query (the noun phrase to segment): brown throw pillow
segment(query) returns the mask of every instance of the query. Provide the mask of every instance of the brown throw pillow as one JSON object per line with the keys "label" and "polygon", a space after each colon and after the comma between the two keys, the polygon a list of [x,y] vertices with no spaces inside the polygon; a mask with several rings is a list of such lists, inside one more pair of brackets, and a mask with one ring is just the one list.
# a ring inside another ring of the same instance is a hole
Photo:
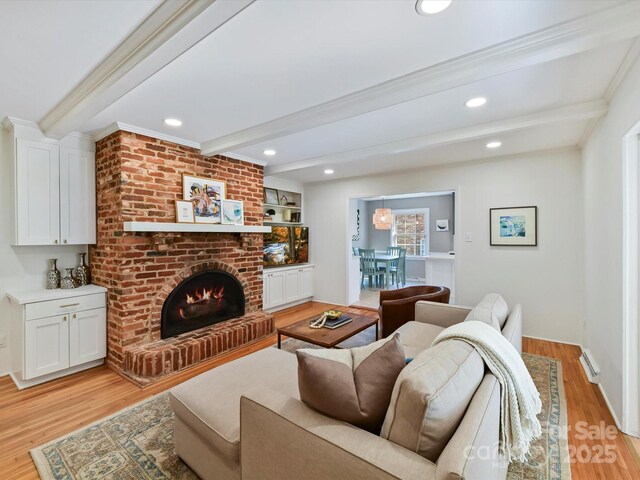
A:
{"label": "brown throw pillow", "polygon": [[366,346],[349,349],[301,349],[296,352],[298,360],[298,381],[301,400],[313,408],[326,415],[378,434],[384,420],[396,379],[406,364],[403,346],[400,342],[399,334],[383,339]]}

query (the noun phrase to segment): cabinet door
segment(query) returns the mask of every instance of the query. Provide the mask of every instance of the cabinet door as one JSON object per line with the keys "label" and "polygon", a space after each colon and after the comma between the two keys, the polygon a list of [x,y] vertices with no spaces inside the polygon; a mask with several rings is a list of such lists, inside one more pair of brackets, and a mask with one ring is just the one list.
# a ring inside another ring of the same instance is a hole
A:
{"label": "cabinet door", "polygon": [[283,272],[276,272],[267,274],[267,278],[269,283],[268,288],[268,303],[270,308],[285,303],[285,276]]}
{"label": "cabinet door", "polygon": [[293,302],[299,299],[299,281],[300,273],[298,269],[292,270],[285,271],[285,303]]}
{"label": "cabinet door", "polygon": [[53,317],[25,321],[25,351],[24,380],[30,379],[65,369],[69,367],[69,330],[68,323],[69,315],[61,315]]}
{"label": "cabinet door", "polygon": [[299,270],[299,297],[304,298],[313,297],[313,267],[306,267]]}
{"label": "cabinet door", "polygon": [[17,139],[16,172],[16,195],[15,226],[16,230],[14,240],[16,245],[41,245],[56,244],[60,242],[59,227],[59,146],[48,143],[21,139]]}
{"label": "cabinet door", "polygon": [[95,153],[87,152],[66,147],[61,147],[60,152],[60,236],[62,244],[94,244],[96,240],[96,212],[95,189]]}
{"label": "cabinet door", "polygon": [[263,274],[263,304],[262,308],[265,309],[269,309],[271,305],[270,306],[269,289],[269,277],[267,273]]}
{"label": "cabinet door", "polygon": [[99,308],[70,314],[69,347],[69,358],[71,367],[106,357],[106,308]]}

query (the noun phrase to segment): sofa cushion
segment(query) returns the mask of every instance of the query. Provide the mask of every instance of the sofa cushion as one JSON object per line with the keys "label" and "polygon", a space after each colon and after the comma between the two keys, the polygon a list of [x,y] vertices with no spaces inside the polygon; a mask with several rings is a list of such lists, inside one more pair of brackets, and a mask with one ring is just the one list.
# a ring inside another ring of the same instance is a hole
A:
{"label": "sofa cushion", "polygon": [[298,382],[301,400],[313,408],[328,416],[351,424],[375,433],[379,432],[386,413],[397,376],[406,364],[404,351],[397,334],[363,347],[348,349],[301,349],[296,352],[298,360]]}
{"label": "sofa cushion", "polygon": [[504,327],[509,312],[507,303],[501,295],[495,293],[491,293],[484,296],[482,300],[474,307],[465,319],[465,321],[481,321],[490,325],[491,325],[499,331]]}
{"label": "sofa cushion", "polygon": [[400,341],[404,347],[406,358],[413,358],[422,351],[430,347],[437,335],[445,329],[442,327],[426,323],[411,321],[401,326],[394,333],[400,334]]}
{"label": "sofa cushion", "polygon": [[416,356],[401,372],[394,387],[390,404],[382,427],[381,436],[386,439],[413,451],[435,463],[439,456],[457,429],[471,400],[483,377],[485,369],[483,360],[473,347],[463,341],[451,340],[427,349]]}
{"label": "sofa cushion", "polygon": [[240,419],[240,396],[256,387],[267,387],[294,398],[299,398],[296,374],[297,366],[296,358],[293,354],[274,348],[267,348],[206,372],[171,389],[169,396],[172,409],[181,420],[230,460],[239,462]]}

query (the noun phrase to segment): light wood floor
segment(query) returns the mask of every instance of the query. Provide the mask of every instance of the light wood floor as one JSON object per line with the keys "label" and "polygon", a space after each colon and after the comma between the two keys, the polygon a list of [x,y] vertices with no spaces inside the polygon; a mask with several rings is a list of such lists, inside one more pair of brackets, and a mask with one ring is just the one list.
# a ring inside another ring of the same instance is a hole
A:
{"label": "light wood floor", "polygon": [[[39,478],[28,454],[30,449],[76,430],[217,366],[252,352],[275,344],[276,339],[274,335],[266,339],[173,376],[144,389],[139,388],[105,367],[99,367],[19,392],[8,377],[0,377],[0,478],[4,480]],[[578,360],[580,352],[577,347],[525,338],[524,351],[560,359],[562,363],[570,426],[582,420],[591,425],[614,425],[599,390],[587,382]],[[582,440],[577,438],[573,427],[569,442],[576,448],[598,449],[598,445],[610,445],[615,456],[614,463],[576,463],[572,465],[573,480],[592,479],[640,479],[640,474],[619,431],[612,440]],[[330,305],[313,302],[276,313],[276,325],[285,325],[328,309]],[[356,310],[361,314],[376,314],[362,310]]]}

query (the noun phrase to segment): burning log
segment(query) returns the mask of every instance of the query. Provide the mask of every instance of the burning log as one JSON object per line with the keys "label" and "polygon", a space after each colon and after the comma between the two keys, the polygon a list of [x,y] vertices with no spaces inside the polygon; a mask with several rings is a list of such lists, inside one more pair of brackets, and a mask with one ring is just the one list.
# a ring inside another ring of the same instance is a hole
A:
{"label": "burning log", "polygon": [[182,319],[186,320],[195,319],[200,317],[214,315],[221,309],[223,302],[224,287],[217,289],[203,289],[202,292],[197,291],[192,295],[186,293],[186,300],[182,307],[179,308],[179,314]]}

